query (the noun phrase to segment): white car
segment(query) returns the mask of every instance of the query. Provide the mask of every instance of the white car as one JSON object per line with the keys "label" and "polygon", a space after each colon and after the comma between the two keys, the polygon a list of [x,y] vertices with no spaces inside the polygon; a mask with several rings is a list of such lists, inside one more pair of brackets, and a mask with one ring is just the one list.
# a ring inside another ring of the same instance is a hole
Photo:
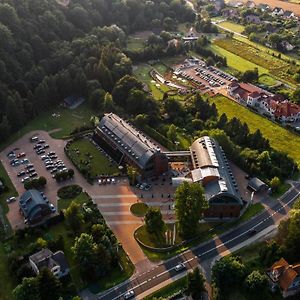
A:
{"label": "white car", "polygon": [[54,212],[55,214],[56,210],[55,206],[51,203],[52,204],[49,204],[50,209],[53,214]]}
{"label": "white car", "polygon": [[26,176],[28,177],[26,177],[21,180],[22,182],[23,183],[31,179],[29,178],[31,177]]}
{"label": "white car", "polygon": [[185,269],[185,267],[184,263],[181,263],[175,266],[175,271],[178,272],[184,269]]}
{"label": "white car", "polygon": [[16,201],[16,197],[11,197],[7,199],[6,202],[9,203]]}
{"label": "white car", "polygon": [[127,291],[124,295],[124,299],[129,299],[133,297],[134,297],[135,294],[133,290],[131,290]]}

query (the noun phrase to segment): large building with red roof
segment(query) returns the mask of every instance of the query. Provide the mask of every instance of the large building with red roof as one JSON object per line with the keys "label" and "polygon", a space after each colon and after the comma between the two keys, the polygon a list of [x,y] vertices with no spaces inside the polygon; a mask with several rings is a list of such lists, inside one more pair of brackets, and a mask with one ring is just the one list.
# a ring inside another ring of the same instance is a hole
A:
{"label": "large building with red roof", "polygon": [[233,98],[240,103],[247,106],[252,107],[260,108],[264,114],[268,114],[271,118],[276,119],[282,122],[294,122],[300,120],[300,106],[296,104],[290,102],[280,95],[275,95],[254,85],[247,83],[239,83],[235,81],[231,83],[228,87],[228,95]]}

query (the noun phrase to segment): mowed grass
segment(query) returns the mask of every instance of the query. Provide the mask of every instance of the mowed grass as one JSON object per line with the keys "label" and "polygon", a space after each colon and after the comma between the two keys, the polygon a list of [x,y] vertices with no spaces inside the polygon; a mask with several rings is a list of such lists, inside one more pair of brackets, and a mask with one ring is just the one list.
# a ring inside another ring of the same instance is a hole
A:
{"label": "mowed grass", "polygon": [[272,77],[266,74],[262,74],[264,75],[259,76],[259,83],[263,84],[267,86],[271,86],[275,85],[278,81]]}
{"label": "mowed grass", "polygon": [[89,171],[92,177],[96,177],[98,175],[114,175],[118,174],[118,168],[116,164],[109,161],[106,156],[99,151],[89,140],[85,139],[81,139],[75,141],[70,144],[69,149],[69,154],[74,164],[78,166],[84,165],[88,163],[90,167]]}
{"label": "mowed grass", "polygon": [[241,72],[244,72],[248,70],[252,70],[256,68],[258,69],[259,74],[268,74],[269,72],[267,69],[262,67],[243,58],[235,54],[224,49],[213,43],[212,45],[211,43],[210,49],[215,53],[221,56],[226,57],[227,61],[227,65],[231,68]]}
{"label": "mowed grass", "polygon": [[[90,119],[92,115],[97,115],[97,112],[93,111],[87,104],[83,104],[76,109],[72,110],[58,107],[60,108],[53,109],[47,112],[40,115],[29,123],[16,133],[11,135],[10,138],[3,143],[0,144],[0,150],[2,150],[16,140],[20,138],[25,134],[31,131],[38,130],[44,130],[48,132],[56,129],[58,130],[50,134],[54,138],[60,139],[68,136],[75,128],[89,123]],[[55,113],[60,115],[60,117],[54,117],[51,115]]]}
{"label": "mowed grass", "polygon": [[81,205],[88,202],[90,200],[89,196],[85,193],[81,193],[76,197],[72,199],[58,199],[58,211],[65,209],[67,209],[71,203],[73,201],[78,204]]}
{"label": "mowed grass", "polygon": [[147,84],[151,83],[152,78],[151,77],[149,73],[151,71],[152,67],[146,64],[138,64],[140,65],[135,65],[133,68],[133,73],[135,77]]}
{"label": "mowed grass", "polygon": [[144,48],[144,44],[145,40],[141,38],[132,36],[129,36],[128,40],[127,41],[127,49],[131,51],[138,51]]}
{"label": "mowed grass", "polygon": [[229,119],[236,117],[242,122],[246,122],[251,132],[253,132],[257,129],[260,129],[265,138],[269,139],[271,146],[275,149],[286,153],[297,162],[300,167],[300,137],[297,135],[285,129],[263,117],[250,111],[250,110],[236,103],[232,100],[223,96],[219,95],[209,99],[210,102],[216,104],[219,114],[225,113]]}
{"label": "mowed grass", "polygon": [[237,33],[241,33],[243,32],[245,27],[242,25],[228,21],[223,21],[225,22],[221,22],[217,24],[224,28],[235,32]]}

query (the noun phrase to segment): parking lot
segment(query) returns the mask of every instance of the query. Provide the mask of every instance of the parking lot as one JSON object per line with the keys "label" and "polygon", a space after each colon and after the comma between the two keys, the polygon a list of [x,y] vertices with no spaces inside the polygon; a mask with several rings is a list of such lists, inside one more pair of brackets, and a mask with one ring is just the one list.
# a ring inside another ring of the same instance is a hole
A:
{"label": "parking lot", "polygon": [[[65,141],[52,139],[46,132],[38,131],[26,135],[5,149],[1,154],[1,160],[16,189],[20,197],[25,191],[24,186],[24,182],[42,176],[46,178],[47,184],[43,191],[45,195],[49,200],[49,203],[54,205],[55,209],[57,206],[57,190],[62,186],[71,183],[68,180],[64,182],[59,183],[52,177],[56,172],[65,171],[71,168],[74,169],[74,167],[70,161],[69,161],[64,152]],[[7,216],[13,228],[20,228],[24,227],[24,220],[19,211],[18,201],[9,202],[9,212]],[[76,181],[83,181],[80,175],[74,170]],[[33,136],[37,137],[34,142],[30,140]]]}
{"label": "parking lot", "polygon": [[197,59],[187,59],[184,64],[175,66],[174,77],[179,78],[190,81],[197,89],[203,92],[209,92],[218,93],[218,91],[229,85],[232,81],[236,80],[236,78],[224,72],[219,69],[212,66],[207,66],[205,62],[201,60]]}

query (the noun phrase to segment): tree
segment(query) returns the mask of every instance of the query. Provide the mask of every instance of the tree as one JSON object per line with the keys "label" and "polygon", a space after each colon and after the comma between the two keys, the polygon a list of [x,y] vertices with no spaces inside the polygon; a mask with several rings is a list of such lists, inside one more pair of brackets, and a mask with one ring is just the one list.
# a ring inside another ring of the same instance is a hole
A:
{"label": "tree", "polygon": [[79,232],[79,231],[81,227],[83,218],[82,214],[80,210],[80,205],[77,203],[73,201],[72,201],[70,205],[66,210],[65,208],[64,214],[66,221],[71,228],[74,232]]}
{"label": "tree", "polygon": [[[292,99],[295,103],[300,104],[300,89],[296,89],[292,94]],[[299,74],[299,81],[297,82],[300,82],[300,74],[298,73],[296,74]]]}
{"label": "tree", "polygon": [[60,298],[61,290],[61,284],[58,278],[47,268],[43,268],[40,272],[37,278],[37,281],[39,298],[45,300],[57,300]]}
{"label": "tree", "polygon": [[205,289],[204,283],[205,285],[205,280],[198,267],[197,267],[192,271],[194,272],[189,272],[187,275],[187,294],[192,297],[193,300],[201,300],[202,298],[202,293]]}
{"label": "tree", "polygon": [[47,246],[47,241],[40,237],[39,237],[36,242],[36,243],[40,249],[48,247]]}
{"label": "tree", "polygon": [[138,174],[139,174],[137,169],[134,167],[130,165],[127,165],[127,174],[129,178],[130,185],[135,185],[137,180]]}
{"label": "tree", "polygon": [[276,191],[280,185],[281,184],[280,179],[276,176],[272,178],[270,182],[270,186],[274,192],[275,191]]}
{"label": "tree", "polygon": [[165,228],[165,224],[163,220],[162,215],[159,209],[155,208],[149,208],[146,213],[145,218],[145,223],[147,231],[151,233],[161,233],[163,232]]}
{"label": "tree", "polygon": [[183,237],[188,238],[195,234],[197,231],[199,222],[205,209],[208,208],[208,203],[204,196],[204,191],[202,186],[198,183],[191,183],[184,182],[175,190],[175,210],[177,218],[179,225],[179,230]]}
{"label": "tree", "polygon": [[266,275],[262,274],[257,270],[255,270],[247,276],[245,280],[245,286],[248,291],[252,294],[264,294],[268,288],[268,279]]}
{"label": "tree", "polygon": [[212,280],[220,290],[220,292],[225,294],[231,290],[233,286],[237,285],[244,280],[245,274],[245,268],[244,264],[235,257],[231,256],[228,256],[223,258],[216,262],[212,268]]}
{"label": "tree", "polygon": [[31,277],[29,278],[24,277],[26,278],[23,278],[22,283],[17,286],[13,291],[13,296],[14,296],[16,300],[40,300],[38,292],[38,283],[36,279],[36,278]]}
{"label": "tree", "polygon": [[167,130],[167,135],[168,139],[172,141],[173,142],[175,142],[177,137],[177,130],[175,125],[173,124],[172,123],[169,127],[168,132]]}
{"label": "tree", "polygon": [[258,80],[258,69],[256,68],[253,70],[246,70],[242,75],[240,79],[240,80],[245,82],[256,83]]}

